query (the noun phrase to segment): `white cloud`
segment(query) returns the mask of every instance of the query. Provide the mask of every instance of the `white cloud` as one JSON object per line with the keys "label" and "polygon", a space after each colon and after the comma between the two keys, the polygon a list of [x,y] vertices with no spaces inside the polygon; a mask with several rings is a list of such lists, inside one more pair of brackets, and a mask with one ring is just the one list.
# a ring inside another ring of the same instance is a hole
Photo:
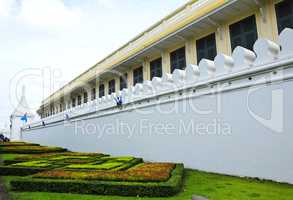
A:
{"label": "white cloud", "polygon": [[[60,69],[63,73],[55,89],[66,83],[107,55],[156,21],[187,1],[188,0],[149,0],[147,1],[137,0],[32,0],[0,0],[0,30],[1,34],[0,41],[0,74],[2,74],[0,82],[0,90],[3,91],[0,95],[0,122],[8,122],[8,116],[13,109],[13,105],[10,101],[8,88],[11,80],[18,72],[30,67],[37,68],[48,66],[54,69]],[[44,96],[38,91],[42,89],[39,84],[26,79],[25,84],[28,84],[27,99],[30,105],[34,107],[39,105]],[[45,92],[45,97],[50,93]]]}
{"label": "white cloud", "polygon": [[66,28],[74,26],[80,23],[81,14],[80,10],[76,9],[72,9],[65,6],[63,1],[61,0],[23,0],[21,4],[21,8],[18,17],[22,20],[33,25],[36,25],[43,28]]}
{"label": "white cloud", "polygon": [[0,0],[0,16],[8,17],[9,16],[14,3],[14,0]]}
{"label": "white cloud", "polygon": [[[101,5],[102,7],[109,8],[113,8],[115,4],[116,3],[112,0],[97,0],[98,5]],[[120,3],[119,1],[118,3]]]}

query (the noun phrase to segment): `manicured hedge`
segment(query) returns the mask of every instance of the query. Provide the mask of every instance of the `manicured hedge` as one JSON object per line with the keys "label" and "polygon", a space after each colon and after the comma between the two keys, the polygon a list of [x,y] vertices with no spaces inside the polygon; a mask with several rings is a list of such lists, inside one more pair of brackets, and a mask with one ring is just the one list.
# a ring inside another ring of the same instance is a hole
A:
{"label": "manicured hedge", "polygon": [[19,146],[41,146],[38,144],[31,143],[19,142],[7,142],[3,143],[5,142],[0,142],[0,147],[4,147],[15,146],[21,147]]}
{"label": "manicured hedge", "polygon": [[41,160],[39,161],[32,161],[20,162],[9,165],[0,166],[0,176],[25,176],[34,174],[50,170],[57,168],[59,168],[65,166],[59,163],[46,163],[46,160],[42,161]]}
{"label": "manicured hedge", "polygon": [[34,174],[45,171],[48,169],[37,168],[21,167],[5,166],[0,166],[0,176],[25,176]]}
{"label": "manicured hedge", "polygon": [[116,171],[126,170],[135,166],[138,164],[143,163],[143,159],[141,158],[136,158],[134,159],[129,162],[128,162],[121,166],[117,168],[115,168],[115,172]]}
{"label": "manicured hedge", "polygon": [[[26,161],[39,159],[56,160],[71,160],[67,158],[69,157],[67,156],[74,157],[79,157],[79,159],[82,155],[82,157],[86,156],[93,160],[98,158],[110,156],[106,154],[96,153],[80,153],[65,151],[67,152],[60,152],[54,153],[56,152],[37,154],[32,154],[24,156],[21,156],[15,159],[17,159],[22,161]],[[63,156],[63,159],[59,159],[62,158]],[[74,160],[73,158],[72,160]]]}
{"label": "manicured hedge", "polygon": [[16,191],[27,192],[51,192],[68,193],[91,194],[113,195],[128,196],[139,196],[162,197],[170,196],[174,195],[180,191],[182,186],[183,172],[183,164],[177,164],[175,169],[172,172],[172,174],[168,181],[164,182],[149,182],[145,183],[135,182],[127,182],[93,181],[67,180],[44,179],[28,177],[24,178],[18,178],[11,181],[11,186],[12,190]]}
{"label": "manicured hedge", "polygon": [[8,146],[6,147],[0,147],[0,153],[13,154],[19,153],[20,154],[32,154],[49,153],[64,152],[68,150],[63,148],[57,147],[52,147],[34,146]]}
{"label": "manicured hedge", "polygon": [[143,163],[124,171],[71,171],[60,169],[52,170],[43,172],[33,175],[33,177],[38,178],[63,179],[84,180],[115,181],[138,182],[163,182],[167,181],[170,177],[172,172],[176,165],[172,163]]}

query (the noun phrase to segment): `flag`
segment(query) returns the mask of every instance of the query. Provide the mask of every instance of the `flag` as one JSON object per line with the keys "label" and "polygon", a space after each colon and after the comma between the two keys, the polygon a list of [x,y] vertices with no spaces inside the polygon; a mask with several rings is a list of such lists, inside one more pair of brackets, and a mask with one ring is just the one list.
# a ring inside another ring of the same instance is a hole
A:
{"label": "flag", "polygon": [[122,104],[122,98],[123,97],[119,96],[116,98],[115,99],[117,106],[121,106]]}
{"label": "flag", "polygon": [[25,122],[26,124],[28,120],[27,115],[28,114],[25,114],[19,119]]}

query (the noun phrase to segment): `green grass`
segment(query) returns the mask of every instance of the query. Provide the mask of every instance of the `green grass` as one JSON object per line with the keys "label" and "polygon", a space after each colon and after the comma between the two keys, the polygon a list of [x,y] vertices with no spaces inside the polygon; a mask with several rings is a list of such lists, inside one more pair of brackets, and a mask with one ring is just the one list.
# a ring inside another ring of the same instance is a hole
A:
{"label": "green grass", "polygon": [[[249,179],[226,176],[202,172],[194,170],[185,170],[185,178],[183,190],[176,196],[168,198],[149,198],[129,197],[107,196],[84,195],[68,194],[46,193],[39,192],[35,193],[24,192],[24,193],[11,192],[12,200],[139,200],[137,199],[146,200],[190,200],[192,195],[196,194],[208,197],[211,200],[293,200],[293,185],[281,184],[268,181],[261,181]],[[9,181],[15,177],[4,177],[7,186]]]}

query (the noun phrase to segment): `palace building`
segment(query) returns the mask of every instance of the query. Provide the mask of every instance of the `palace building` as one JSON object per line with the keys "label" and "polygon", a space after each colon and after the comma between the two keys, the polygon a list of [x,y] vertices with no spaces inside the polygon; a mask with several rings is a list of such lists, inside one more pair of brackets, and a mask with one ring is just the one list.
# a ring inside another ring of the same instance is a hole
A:
{"label": "palace building", "polygon": [[238,45],[253,51],[253,46],[258,38],[265,38],[277,43],[278,35],[286,28],[293,28],[293,1],[288,0],[192,0],[155,24],[120,48],[93,66],[43,101],[38,113],[43,119],[74,108],[90,102],[97,102],[114,94],[118,95],[126,88],[131,89],[137,84],[142,84],[153,80],[157,77],[162,77],[165,73],[170,74],[176,69],[184,69],[189,65],[198,65],[202,59],[214,60],[215,56],[219,54],[223,54],[231,56],[233,51]]}

